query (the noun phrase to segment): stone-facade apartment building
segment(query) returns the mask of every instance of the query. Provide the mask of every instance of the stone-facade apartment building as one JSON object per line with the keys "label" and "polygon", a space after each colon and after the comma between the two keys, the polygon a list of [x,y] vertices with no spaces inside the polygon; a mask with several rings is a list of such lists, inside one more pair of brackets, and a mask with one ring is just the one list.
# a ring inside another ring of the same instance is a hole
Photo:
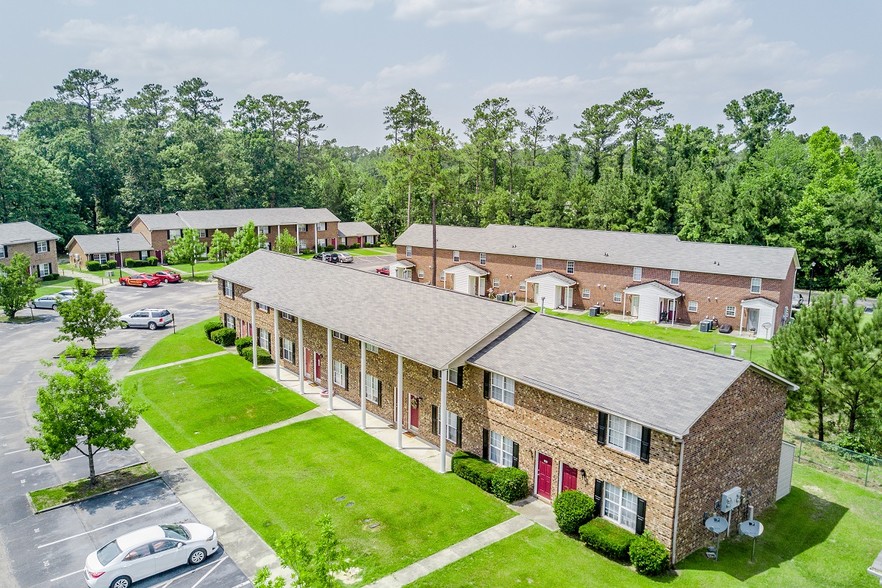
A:
{"label": "stone-facade apartment building", "polygon": [[[712,511],[722,492],[740,485],[758,514],[777,500],[785,401],[790,383],[752,363],[535,313],[527,308],[343,267],[260,250],[216,272],[220,315],[226,325],[251,336],[275,358],[277,378],[282,368],[299,373],[301,382],[312,380],[327,391],[330,406],[339,396],[397,427],[399,437],[406,430],[450,452],[464,449],[500,465],[519,467],[528,473],[532,492],[542,500],[552,500],[561,490],[576,489],[596,497],[600,515],[636,533],[649,528],[671,551],[676,562],[713,539],[703,525],[704,514]],[[746,516],[746,505],[733,511],[733,525]],[[446,457],[442,451],[440,471],[446,470]],[[348,296],[329,296],[328,292],[346,292]]]}
{"label": "stone-facade apartment building", "polygon": [[[642,321],[694,324],[704,319],[715,319],[761,338],[770,338],[790,314],[798,260],[795,249],[682,241],[674,235],[499,225],[477,228],[438,225],[436,283],[455,290],[479,296],[500,296],[551,308],[597,309],[601,312],[617,313]],[[432,275],[432,225],[414,224],[395,240],[398,260],[390,266],[395,276],[430,284]]]}
{"label": "stone-facade apartment building", "polygon": [[58,261],[57,244],[58,236],[42,228],[27,221],[0,224],[0,265],[6,265],[17,252],[26,255],[30,261],[30,273],[39,277],[44,277],[58,272]]}
{"label": "stone-facade apartment building", "polygon": [[297,240],[298,252],[305,250],[315,250],[315,246],[336,248],[338,243],[338,218],[326,208],[312,209],[295,207],[285,208],[234,209],[185,211],[161,214],[142,214],[135,217],[129,224],[131,231],[142,235],[151,245],[152,253],[164,263],[169,247],[169,242],[180,236],[185,228],[199,229],[201,241],[209,248],[213,234],[217,229],[232,236],[238,228],[251,221],[256,225],[258,231],[266,235],[270,249],[274,248],[277,237],[286,229]]}

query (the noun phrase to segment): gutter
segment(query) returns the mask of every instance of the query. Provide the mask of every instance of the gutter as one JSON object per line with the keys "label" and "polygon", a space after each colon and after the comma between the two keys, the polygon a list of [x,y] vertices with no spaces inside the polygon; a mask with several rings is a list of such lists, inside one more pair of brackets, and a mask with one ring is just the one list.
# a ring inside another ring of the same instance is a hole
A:
{"label": "gutter", "polygon": [[674,442],[678,442],[680,446],[679,458],[675,496],[674,515],[672,538],[671,560],[674,564],[677,560],[677,545],[678,533],[679,511],[680,500],[682,481],[682,475],[684,456],[684,452],[685,444],[682,438],[673,437]]}

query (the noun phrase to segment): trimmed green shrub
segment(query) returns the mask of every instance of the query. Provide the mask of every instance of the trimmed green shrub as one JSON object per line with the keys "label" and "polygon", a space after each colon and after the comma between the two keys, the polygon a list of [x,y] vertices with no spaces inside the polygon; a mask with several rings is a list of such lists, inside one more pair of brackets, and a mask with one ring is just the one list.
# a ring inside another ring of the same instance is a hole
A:
{"label": "trimmed green shrub", "polygon": [[153,256],[149,256],[151,257],[147,257],[145,261],[146,261],[147,265],[152,266],[157,266],[159,261],[157,257]]}
{"label": "trimmed green shrub", "polygon": [[59,274],[55,273],[50,273],[42,278],[41,281],[45,282],[50,281],[54,281],[58,279],[59,278]]}
{"label": "trimmed green shrub", "polygon": [[246,360],[251,361],[252,357],[252,345],[246,345],[248,346],[237,347],[237,351],[240,356]]}
{"label": "trimmed green shrub", "polygon": [[223,324],[220,320],[216,320],[206,323],[203,327],[204,331],[207,338],[210,339],[212,338],[212,333],[220,329],[224,328]]}
{"label": "trimmed green shrub", "polygon": [[553,503],[553,507],[558,525],[563,532],[570,534],[574,534],[578,532],[580,527],[593,518],[595,504],[592,498],[581,492],[574,490],[568,490],[558,494]]}
{"label": "trimmed green shrub", "polygon": [[645,531],[642,535],[636,536],[631,543],[629,550],[630,560],[640,574],[651,576],[658,575],[668,570],[670,559],[670,555],[668,551],[649,531]]}
{"label": "trimmed green shrub", "polygon": [[89,271],[97,271],[103,268],[99,261],[87,261],[86,264],[86,269]]}
{"label": "trimmed green shrub", "polygon": [[493,464],[485,460],[470,455],[468,456],[459,458],[454,465],[453,470],[456,475],[474,484],[488,493],[492,493],[492,482],[493,476],[499,468]]}
{"label": "trimmed green shrub", "polygon": [[138,259],[130,258],[125,259],[125,266],[128,268],[134,268],[145,267],[149,265],[147,261]]}
{"label": "trimmed green shrub", "polygon": [[595,518],[579,528],[579,538],[595,551],[617,561],[629,562],[629,548],[636,535],[603,518]]}
{"label": "trimmed green shrub", "polygon": [[518,468],[510,467],[500,468],[493,474],[491,482],[493,494],[502,500],[509,503],[515,502],[524,498],[529,494],[529,487],[528,476],[526,472]]}
{"label": "trimmed green shrub", "polygon": [[272,355],[266,350],[262,348],[258,348],[257,353],[257,361],[258,365],[266,365],[273,364],[274,362]]}
{"label": "trimmed green shrub", "polygon": [[248,336],[236,338],[234,342],[237,352],[241,354],[243,347],[251,347],[253,343],[252,337]]}
{"label": "trimmed green shrub", "polygon": [[457,463],[459,460],[467,458],[473,458],[477,457],[472,454],[462,450],[457,450],[454,454],[451,459],[451,471],[454,471]]}
{"label": "trimmed green shrub", "polygon": [[228,328],[224,327],[213,331],[210,337],[213,342],[222,346],[227,347],[233,346],[236,339],[236,330],[232,328]]}
{"label": "trimmed green shrub", "polygon": [[116,260],[108,260],[106,264],[101,268],[110,270],[115,269],[117,268],[117,264]]}

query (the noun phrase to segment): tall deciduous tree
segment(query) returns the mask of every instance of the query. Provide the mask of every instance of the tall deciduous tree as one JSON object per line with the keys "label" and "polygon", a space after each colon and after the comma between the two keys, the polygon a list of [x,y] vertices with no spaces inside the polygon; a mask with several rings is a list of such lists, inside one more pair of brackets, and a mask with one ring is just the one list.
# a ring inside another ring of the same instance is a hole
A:
{"label": "tall deciduous tree", "polygon": [[275,250],[280,253],[291,255],[295,253],[297,244],[296,238],[290,234],[290,233],[286,227],[278,236],[275,243]]}
{"label": "tall deciduous tree", "polygon": [[59,334],[54,340],[59,341],[70,341],[74,342],[80,339],[88,340],[93,351],[96,347],[96,340],[103,336],[110,330],[120,326],[120,313],[118,309],[106,300],[105,292],[96,290],[94,286],[78,278],[75,282],[76,296],[58,307],[58,311],[63,323],[59,326]]}
{"label": "tall deciduous tree", "polygon": [[34,297],[36,289],[37,278],[30,274],[30,259],[22,253],[15,253],[7,265],[0,265],[0,307],[10,319],[14,318],[16,313],[25,307],[30,299]]}
{"label": "tall deciduous tree", "polygon": [[[499,161],[502,157],[507,142],[511,141],[518,126],[517,111],[511,107],[507,98],[499,97],[486,100],[474,108],[474,115],[470,118],[463,120],[469,140],[476,149],[479,163],[486,157],[490,162],[491,180],[491,188],[495,189],[498,183],[499,171]],[[476,183],[476,193],[478,188]]]}
{"label": "tall deciduous tree", "polygon": [[231,237],[226,233],[217,229],[216,229],[212,236],[211,247],[210,245],[209,254],[212,259],[226,263],[232,251],[232,244]]}
{"label": "tall deciduous tree", "polygon": [[792,114],[793,104],[789,104],[784,101],[782,93],[773,91],[769,89],[762,89],[743,97],[740,103],[736,100],[732,100],[724,109],[725,117],[733,122],[736,139],[745,145],[750,155],[768,143],[775,131],[784,131],[788,125],[794,122],[795,118]]}
{"label": "tall deciduous tree", "polygon": [[191,277],[195,278],[195,265],[198,260],[205,252],[205,247],[200,238],[198,229],[190,228],[186,228],[182,230],[181,237],[173,240],[168,251],[170,262],[176,264],[183,264],[190,265],[191,269]]}
{"label": "tall deciduous tree", "polygon": [[[292,531],[281,536],[276,543],[276,550],[284,566],[292,571],[291,582],[287,585],[293,588],[331,588],[338,585],[333,574],[347,568],[347,551],[338,538],[329,515],[325,514],[317,520],[318,538],[312,539],[300,532]],[[284,588],[286,584],[283,578],[271,578],[268,568],[261,568],[255,579],[255,588]]]}
{"label": "tall deciduous tree", "polygon": [[101,450],[124,450],[130,448],[135,441],[126,433],[137,424],[138,411],[119,395],[119,385],[113,380],[106,361],[95,362],[95,351],[84,350],[72,345],[57,361],[58,370],[52,373],[41,373],[47,384],[38,390],[37,399],[38,412],[34,414],[36,435],[25,439],[31,449],[41,452],[45,461],[57,460],[73,448],[88,459],[90,482],[94,485],[97,479],[93,457]]}
{"label": "tall deciduous tree", "polygon": [[231,240],[231,250],[228,259],[232,262],[242,258],[265,246],[268,238],[262,233],[258,233],[257,229],[253,221],[249,221],[237,229]]}

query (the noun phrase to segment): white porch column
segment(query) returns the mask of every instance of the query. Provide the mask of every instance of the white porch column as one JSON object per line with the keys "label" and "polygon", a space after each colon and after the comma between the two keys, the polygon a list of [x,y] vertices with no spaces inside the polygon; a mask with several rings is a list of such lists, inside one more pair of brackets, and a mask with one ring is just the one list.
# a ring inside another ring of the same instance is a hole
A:
{"label": "white porch column", "polygon": [[627,297],[627,293],[623,292],[622,297],[622,304],[623,306],[622,311],[622,315],[623,319],[624,319],[626,315]]}
{"label": "white porch column", "polygon": [[297,347],[298,359],[298,371],[300,392],[303,396],[305,393],[305,385],[304,381],[305,373],[305,353],[303,345],[303,325],[302,318],[298,316],[298,343]]}
{"label": "white porch column", "polygon": [[440,414],[439,437],[440,456],[439,473],[446,473],[446,442],[447,420],[447,401],[448,379],[449,367],[441,370],[441,397],[439,410]]}
{"label": "white porch column", "polygon": [[402,449],[403,419],[403,409],[402,405],[403,399],[403,357],[399,354],[397,357],[397,375],[396,398],[396,405],[397,443],[398,449]]}
{"label": "white porch column", "polygon": [[280,381],[280,349],[279,316],[279,312],[277,308],[274,311],[274,329],[273,348],[275,364],[275,377],[277,382]]}
{"label": "white porch column", "polygon": [[744,308],[742,304],[741,309],[739,325],[739,335],[743,335],[744,310]]}
{"label": "white porch column", "polygon": [[299,223],[295,225],[296,248],[296,254],[300,256],[301,250],[301,240],[299,228]]}
{"label": "white porch column", "polygon": [[256,324],[256,303],[253,299],[251,302],[251,312],[252,334],[252,362],[255,369],[258,367],[257,360],[257,352],[259,340],[259,333]]}
{"label": "white porch column", "polygon": [[333,379],[334,370],[333,365],[332,338],[332,332],[329,327],[327,330],[327,364],[326,368],[328,384],[328,409],[333,411],[334,384]]}
{"label": "white porch column", "polygon": [[317,227],[317,223],[315,223],[314,226],[314,249],[317,254],[318,252],[318,246]]}
{"label": "white porch column", "polygon": [[361,415],[361,428],[366,430],[366,388],[365,384],[366,368],[366,348],[363,339],[360,344],[360,393]]}

